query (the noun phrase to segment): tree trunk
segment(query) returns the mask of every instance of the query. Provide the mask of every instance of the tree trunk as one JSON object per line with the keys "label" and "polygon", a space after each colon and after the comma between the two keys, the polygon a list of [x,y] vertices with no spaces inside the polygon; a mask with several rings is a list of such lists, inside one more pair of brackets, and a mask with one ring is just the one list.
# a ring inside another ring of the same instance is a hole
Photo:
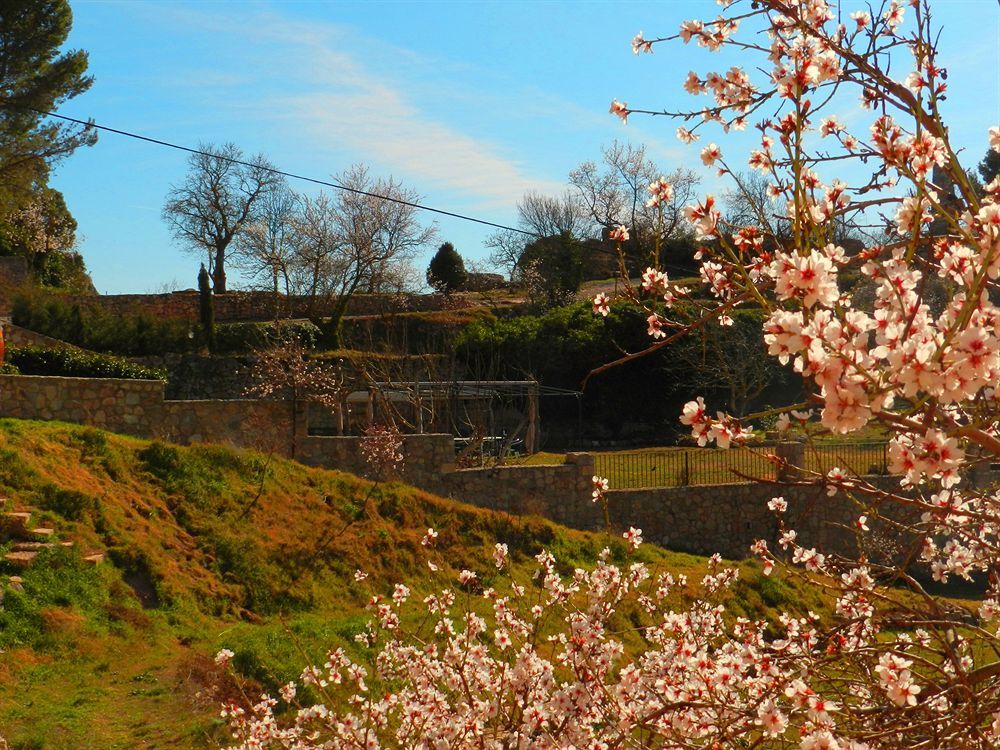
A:
{"label": "tree trunk", "polygon": [[342,348],[342,322],[347,310],[349,299],[349,295],[342,295],[338,300],[333,310],[329,319],[318,324],[321,330],[322,337],[321,341],[324,347],[328,347],[334,349],[338,349]]}
{"label": "tree trunk", "polygon": [[226,293],[226,275],[224,266],[225,258],[225,248],[216,248],[215,259],[213,274],[213,286],[215,294],[222,294]]}
{"label": "tree trunk", "polygon": [[280,315],[279,279],[279,275],[277,267],[272,267],[273,296],[274,316],[274,320],[278,322]]}

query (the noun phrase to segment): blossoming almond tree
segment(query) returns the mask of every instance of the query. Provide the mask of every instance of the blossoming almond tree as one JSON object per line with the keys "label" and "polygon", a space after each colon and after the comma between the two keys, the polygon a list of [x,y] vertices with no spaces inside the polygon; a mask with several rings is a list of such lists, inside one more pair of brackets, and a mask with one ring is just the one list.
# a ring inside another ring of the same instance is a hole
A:
{"label": "blossoming almond tree", "polygon": [[[808,408],[819,408],[823,429],[844,434],[877,422],[891,432],[890,462],[899,484],[889,489],[839,469],[805,478],[855,499],[860,508],[853,531],[862,543],[877,516],[900,538],[917,540],[910,556],[855,560],[798,544],[796,530],[781,523],[779,549],[754,545],[767,570],[799,575],[836,596],[836,620],[780,614],[779,629],[727,615],[717,598],[738,576],[716,559],[700,586],[701,598],[679,612],[663,604],[680,580],[637,563],[617,565],[604,553],[592,570],[562,571],[548,552],[539,553],[534,580],[507,579],[485,590],[471,570],[422,601],[423,624],[403,627],[410,590],[403,585],[370,601],[374,619],[358,640],[372,650],[372,663],[360,665],[340,649],[301,676],[318,701],[300,701],[300,684],[288,684],[279,700],[266,696],[225,710],[239,747],[352,748],[789,748],[839,750],[906,748],[992,748],[1000,746],[1000,607],[994,569],[1000,537],[1000,493],[969,481],[970,468],[999,456],[997,382],[1000,377],[1000,313],[992,300],[1000,273],[1000,182],[977,194],[959,163],[938,109],[946,88],[928,2],[837,9],[824,0],[755,0],[749,3],[722,2],[724,14],[710,21],[686,21],[675,36],[632,40],[637,55],[674,40],[715,50],[735,45],[767,73],[759,83],[744,69],[688,75],[682,86],[710,103],[683,116],[679,139],[693,143],[707,127],[740,128],[759,116],[760,145],[747,160],[771,180],[771,195],[784,201],[787,232],[727,224],[710,195],[684,212],[702,242],[702,279],[715,299],[693,323],[674,316],[675,299],[688,295],[654,267],[626,294],[647,307],[652,348],[668,345],[692,327],[725,324],[733,307],[753,305],[766,311],[765,338],[769,353],[801,374],[811,389],[807,403],[789,405],[779,424],[808,424]],[[747,437],[749,426],[709,409],[701,398],[687,404],[681,417],[701,444],[728,446]],[[923,577],[987,579],[980,608],[961,617],[920,583]],[[892,233],[851,253],[833,241],[838,223],[884,215]],[[825,111],[852,88],[873,115],[866,131],[852,131]],[[844,276],[860,273],[875,291],[872,306],[855,305]],[[852,186],[820,174],[856,161],[868,168],[866,177]],[[949,284],[950,300],[934,310],[923,293],[934,276]],[[700,157],[726,174],[734,168],[724,147],[710,143]],[[912,64],[900,81],[887,74],[890,56],[897,70],[905,52]],[[513,571],[502,541],[493,555],[498,571]],[[614,115],[663,114],[613,102]],[[594,500],[606,503],[607,482],[594,477]],[[775,496],[768,508],[783,520],[789,504]],[[641,529],[623,534],[629,550],[642,544]],[[742,41],[739,28],[756,25],[765,32]],[[612,300],[599,294],[594,313],[605,315]],[[651,187],[651,202],[670,191],[659,181]],[[989,144],[1000,151],[1000,128],[989,129]],[[430,530],[424,544],[432,555],[437,534]]]}

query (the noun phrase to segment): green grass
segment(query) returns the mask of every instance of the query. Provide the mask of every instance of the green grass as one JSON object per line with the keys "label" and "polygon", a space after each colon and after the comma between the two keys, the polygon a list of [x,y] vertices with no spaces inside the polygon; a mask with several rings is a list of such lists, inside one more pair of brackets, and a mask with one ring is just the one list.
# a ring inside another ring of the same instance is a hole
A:
{"label": "green grass", "polygon": [[[226,737],[217,717],[221,694],[231,688],[211,659],[221,646],[234,649],[237,669],[259,687],[273,687],[299,674],[307,659],[320,659],[328,648],[342,646],[363,657],[353,638],[366,622],[365,604],[373,592],[387,594],[397,580],[413,589],[410,625],[422,618],[421,598],[452,582],[461,568],[474,569],[486,585],[500,585],[489,555],[496,540],[509,544],[517,580],[529,584],[539,550],[552,550],[563,573],[592,565],[602,547],[610,546],[615,559],[625,560],[622,540],[565,529],[536,517],[513,517],[438,498],[401,484],[377,486],[347,474],[304,467],[293,462],[212,446],[183,447],[123,437],[71,425],[0,420],[0,493],[19,505],[41,507],[40,518],[83,551],[105,550],[108,560],[95,568],[81,563],[77,552],[61,552],[24,571],[24,592],[0,583],[0,729],[14,747],[121,749],[140,747],[185,750],[220,746]],[[797,585],[763,579],[756,563],[742,562],[741,581],[726,601],[735,616],[774,618],[777,607],[830,614],[830,603]],[[698,594],[695,585],[708,570],[705,559],[644,545],[638,556],[656,570],[687,574],[693,583],[677,590],[666,605],[679,608]],[[441,570],[430,575],[420,539],[428,526],[441,534],[432,555]],[[364,583],[353,580],[358,567],[370,575]],[[489,606],[480,598],[471,598],[469,606]]]}
{"label": "green grass", "polygon": [[[589,452],[595,459],[595,474],[607,478],[612,489],[646,488],[712,484],[725,484],[776,478],[776,464],[767,458],[775,452],[775,447],[750,447],[728,449],[675,447]],[[818,441],[805,446],[805,470],[825,474],[835,466],[857,474],[883,474],[884,447],[882,443],[835,443]],[[507,462],[513,465],[558,465],[565,461],[565,454],[541,452],[531,456],[517,457]]]}

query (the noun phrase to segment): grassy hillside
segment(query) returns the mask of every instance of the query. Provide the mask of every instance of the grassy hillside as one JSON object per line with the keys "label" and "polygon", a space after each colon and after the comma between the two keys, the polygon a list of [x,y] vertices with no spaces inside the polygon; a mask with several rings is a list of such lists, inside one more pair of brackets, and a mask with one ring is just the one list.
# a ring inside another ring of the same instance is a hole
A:
{"label": "grassy hillside", "polygon": [[[0,582],[0,731],[15,748],[215,748],[226,739],[217,718],[219,676],[211,657],[221,646],[235,650],[237,669],[263,686],[272,687],[299,674],[305,654],[316,656],[332,645],[355,649],[352,639],[365,621],[364,605],[373,591],[386,593],[396,581],[407,582],[418,596],[467,567],[488,580],[493,573],[489,553],[495,541],[506,541],[521,572],[527,574],[539,549],[550,549],[567,569],[590,564],[609,541],[605,535],[574,532],[536,518],[516,519],[435,497],[398,483],[376,486],[348,474],[314,469],[251,452],[208,446],[183,447],[134,439],[64,424],[0,420],[0,495],[8,498],[6,509],[34,508],[32,524],[54,529],[53,539],[74,542],[73,548],[48,548],[24,571],[6,568]],[[825,611],[824,603],[778,580],[763,578],[755,565],[747,562],[732,601],[736,613],[767,617],[770,607]],[[699,578],[706,561],[644,545],[639,554],[648,562]],[[420,538],[429,525],[439,530],[437,580],[431,580]],[[91,566],[82,556],[104,552],[105,562]],[[353,580],[358,567],[371,576],[364,583]],[[8,584],[8,576],[17,573],[24,579],[19,587]],[[616,555],[624,555],[624,544],[609,540]]]}

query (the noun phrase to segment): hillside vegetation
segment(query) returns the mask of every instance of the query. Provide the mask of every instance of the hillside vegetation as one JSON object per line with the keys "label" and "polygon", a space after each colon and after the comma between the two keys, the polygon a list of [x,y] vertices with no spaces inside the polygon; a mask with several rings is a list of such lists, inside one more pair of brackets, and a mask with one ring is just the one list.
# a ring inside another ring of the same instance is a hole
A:
{"label": "hillside vegetation", "polygon": [[[123,437],[71,425],[0,420],[0,495],[9,498],[5,510],[33,508],[33,525],[54,528],[56,540],[73,541],[75,546],[46,549],[24,570],[7,569],[0,582],[0,731],[15,748],[206,748],[225,743],[217,706],[233,685],[222,682],[211,656],[222,646],[236,651],[236,668],[252,682],[271,689],[298,674],[305,662],[333,646],[357,649],[352,639],[365,622],[364,606],[373,592],[387,593],[395,581],[405,581],[420,596],[454,578],[460,568],[476,570],[487,584],[494,574],[489,552],[497,539],[509,544],[519,575],[529,576],[535,554],[544,548],[554,553],[566,572],[593,563],[600,548],[610,544],[614,556],[624,559],[625,545],[602,534],[577,533],[536,518],[513,518],[436,497],[395,482],[379,486],[345,473],[313,469],[261,454],[212,446],[183,447]],[[746,562],[730,603],[734,614],[767,618],[770,607],[827,612],[826,603],[776,579],[762,577],[756,564]],[[699,579],[706,568],[705,560],[646,546],[638,553],[643,560]],[[438,573],[430,574],[420,539],[428,526],[439,530]],[[103,551],[105,560],[95,566],[84,562],[83,555]],[[353,579],[356,568],[370,574],[362,583]],[[7,583],[11,573],[23,577],[19,587]]]}

